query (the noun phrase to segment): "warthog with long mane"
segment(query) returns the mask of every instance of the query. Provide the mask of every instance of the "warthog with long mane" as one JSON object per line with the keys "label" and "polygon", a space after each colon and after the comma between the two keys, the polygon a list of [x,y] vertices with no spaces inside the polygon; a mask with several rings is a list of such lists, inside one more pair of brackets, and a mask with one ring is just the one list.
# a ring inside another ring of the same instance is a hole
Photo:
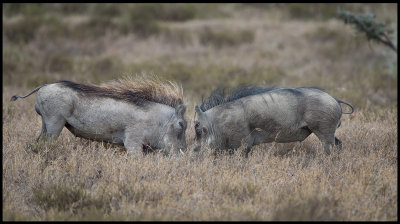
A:
{"label": "warthog with long mane", "polygon": [[283,88],[265,88],[249,85],[240,85],[231,91],[231,95],[225,96],[224,90],[220,88],[215,90],[211,93],[210,97],[203,101],[200,107],[196,106],[195,111],[199,118],[195,123],[195,129],[198,146],[207,145],[212,148],[219,149],[235,149],[244,144],[246,158],[252,146],[273,141],[281,143],[298,141],[302,141],[313,132],[324,144],[325,151],[329,156],[330,152],[330,145],[335,144],[341,151],[342,147],[342,143],[335,135],[335,131],[340,125],[340,119],[343,112],[340,103],[346,104],[350,106],[353,113],[353,107],[348,103],[331,96],[323,90],[317,87]]}
{"label": "warthog with long mane", "polygon": [[37,91],[37,102],[35,106],[36,112],[42,117],[42,127],[41,132],[37,140],[42,136],[58,137],[64,126],[77,137],[108,142],[125,146],[129,155],[138,153],[145,149],[169,149],[173,147],[177,150],[186,149],[186,141],[185,134],[187,123],[184,117],[186,107],[183,103],[183,92],[181,87],[172,82],[162,83],[157,79],[146,79],[138,77],[134,80],[130,78],[121,79],[100,85],[92,85],[80,84],[69,81],[60,81],[55,83],[42,85],[25,96],[13,96],[12,100],[27,97]]}

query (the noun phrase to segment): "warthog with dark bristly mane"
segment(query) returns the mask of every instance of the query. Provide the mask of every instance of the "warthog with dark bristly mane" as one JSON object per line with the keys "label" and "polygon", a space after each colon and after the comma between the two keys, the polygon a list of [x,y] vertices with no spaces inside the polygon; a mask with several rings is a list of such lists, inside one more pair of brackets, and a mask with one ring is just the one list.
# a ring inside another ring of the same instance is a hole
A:
{"label": "warthog with dark bristly mane", "polygon": [[203,101],[200,107],[196,106],[195,109],[198,119],[195,123],[195,129],[198,146],[205,145],[217,149],[235,149],[244,144],[245,148],[246,158],[253,144],[254,145],[276,141],[281,143],[298,141],[302,141],[313,133],[324,143],[325,153],[330,154],[330,145],[335,144],[341,151],[342,147],[342,143],[335,135],[335,131],[340,125],[340,119],[343,112],[340,103],[344,103],[351,107],[353,113],[353,107],[348,103],[331,96],[322,89],[317,87],[283,88],[266,88],[249,85],[241,85],[232,90],[231,94],[225,96],[223,89],[217,89],[211,93],[210,97]]}
{"label": "warthog with dark bristly mane", "polygon": [[172,148],[179,150],[186,149],[186,143],[185,134],[187,123],[184,117],[186,107],[183,103],[183,94],[182,87],[173,82],[163,83],[156,78],[148,79],[136,77],[136,79],[126,78],[99,85],[92,85],[80,84],[69,81],[60,81],[55,83],[42,85],[25,96],[13,96],[12,100],[27,97],[37,91],[37,102],[35,106],[36,111],[42,118],[42,127],[41,132],[37,140],[42,136],[58,137],[64,126],[72,133],[78,137],[124,145],[129,155],[133,153],[137,154],[144,149],[168,149]]}

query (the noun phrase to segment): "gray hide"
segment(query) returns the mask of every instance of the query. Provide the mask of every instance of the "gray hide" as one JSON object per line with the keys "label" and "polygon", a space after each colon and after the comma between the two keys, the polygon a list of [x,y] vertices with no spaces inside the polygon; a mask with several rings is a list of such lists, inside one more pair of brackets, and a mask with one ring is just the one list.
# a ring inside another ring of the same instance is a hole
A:
{"label": "gray hide", "polygon": [[341,151],[342,147],[341,141],[335,135],[336,128],[340,125],[340,120],[342,113],[340,103],[350,104],[334,98],[327,93],[316,88],[303,88],[281,88],[272,90],[264,93],[243,97],[230,102],[227,102],[209,109],[204,112],[196,105],[195,110],[199,120],[195,124],[196,139],[200,145],[207,145],[212,148],[221,149],[235,149],[239,147],[244,143],[246,156],[247,157],[251,147],[258,144],[272,142],[285,143],[289,142],[302,141],[313,132],[324,144],[325,151],[329,156],[330,152],[329,146],[335,144]]}
{"label": "gray hide", "polygon": [[59,83],[55,83],[38,87],[29,94],[23,97],[13,96],[12,100],[19,98],[25,98],[37,90],[37,103],[35,106],[36,111],[42,118],[42,129],[37,141],[41,135],[55,137],[59,136],[64,126],[77,137],[123,145],[124,145],[129,155],[133,153],[138,156],[145,148],[160,149],[166,149],[168,152],[171,147],[177,150],[186,149],[186,141],[185,136],[186,126],[186,122],[184,118],[186,107],[180,103],[175,109],[165,104],[153,102],[148,102],[144,105],[140,106],[120,100],[111,98],[103,97],[85,96],[70,88],[66,87]]}

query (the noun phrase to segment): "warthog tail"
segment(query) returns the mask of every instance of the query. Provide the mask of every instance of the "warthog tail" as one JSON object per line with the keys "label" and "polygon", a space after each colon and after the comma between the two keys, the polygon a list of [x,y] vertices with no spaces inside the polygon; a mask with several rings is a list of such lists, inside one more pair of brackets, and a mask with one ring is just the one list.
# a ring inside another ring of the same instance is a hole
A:
{"label": "warthog tail", "polygon": [[342,103],[347,105],[352,108],[351,112],[344,112],[342,111],[343,114],[351,114],[355,111],[354,110],[353,106],[349,103],[339,99],[336,99],[339,104]]}
{"label": "warthog tail", "polygon": [[18,99],[19,98],[25,98],[29,96],[40,89],[41,88],[47,84],[43,84],[45,85],[42,85],[38,87],[32,91],[28,94],[24,96],[19,96],[15,95],[11,97],[11,101],[14,101]]}

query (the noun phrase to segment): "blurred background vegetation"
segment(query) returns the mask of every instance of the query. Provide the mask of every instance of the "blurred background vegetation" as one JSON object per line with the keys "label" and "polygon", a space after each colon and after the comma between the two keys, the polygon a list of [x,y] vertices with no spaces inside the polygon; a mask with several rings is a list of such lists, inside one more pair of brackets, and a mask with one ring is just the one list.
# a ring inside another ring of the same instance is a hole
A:
{"label": "blurred background vegetation", "polygon": [[3,86],[13,86],[27,90],[42,84],[63,79],[97,84],[126,75],[154,74],[163,79],[173,80],[182,83],[185,94],[192,103],[197,104],[215,88],[220,85],[233,86],[242,83],[250,83],[279,87],[320,86],[336,97],[344,99],[359,108],[390,107],[397,106],[397,53],[382,45],[371,43],[363,36],[358,34],[338,17],[338,8],[358,13],[372,13],[389,28],[394,29],[393,42],[397,43],[397,4],[332,4],[183,4],[79,4],[75,3],[43,4],[3,3]]}

